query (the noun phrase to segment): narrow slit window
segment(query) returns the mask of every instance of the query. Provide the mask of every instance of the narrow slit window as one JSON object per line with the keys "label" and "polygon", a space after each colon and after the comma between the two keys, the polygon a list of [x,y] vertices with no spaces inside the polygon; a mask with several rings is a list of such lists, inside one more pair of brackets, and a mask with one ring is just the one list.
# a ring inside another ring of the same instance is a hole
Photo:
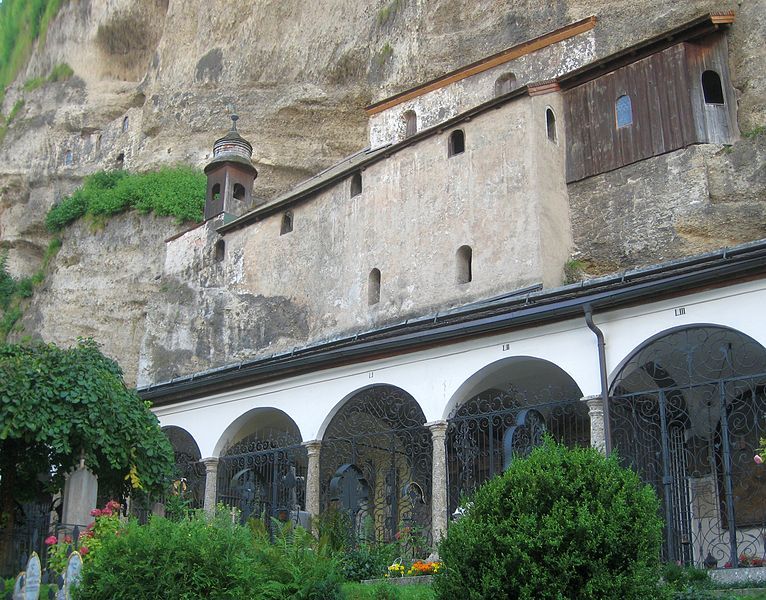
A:
{"label": "narrow slit window", "polygon": [[496,98],[510,92],[516,88],[516,76],[512,73],[505,73],[498,78],[495,82],[495,88],[494,92]]}
{"label": "narrow slit window", "polygon": [[362,176],[360,172],[358,172],[353,175],[351,179],[350,196],[353,197],[362,194]]}
{"label": "narrow slit window", "polygon": [[404,113],[405,125],[405,137],[410,137],[416,134],[418,130],[417,117],[417,113],[413,110],[409,110]]}
{"label": "narrow slit window", "polygon": [[240,200],[244,200],[245,196],[245,189],[243,185],[237,183],[236,185],[235,183],[233,190],[233,194],[234,198]]}
{"label": "narrow slit window", "polygon": [[630,97],[627,95],[622,95],[617,98],[615,105],[616,119],[617,128],[627,127],[633,124],[632,103]]}
{"label": "narrow slit window", "polygon": [[465,150],[465,136],[463,130],[455,130],[450,134],[448,146],[448,156],[451,157],[458,154],[462,154]]}
{"label": "narrow slit window", "polygon": [[123,132],[127,132],[129,128],[129,117],[127,116],[125,116],[122,123],[122,130]]}
{"label": "narrow slit window", "polygon": [[724,105],[724,96],[721,79],[718,73],[712,70],[706,70],[702,75],[702,85],[705,104],[711,104]]}
{"label": "narrow slit window", "polygon": [[221,192],[221,188],[220,184],[217,183],[213,186],[212,191],[212,199],[214,202],[220,200]]}
{"label": "narrow slit window", "polygon": [[225,257],[225,240],[220,240],[215,244],[214,255],[215,262],[222,262]]}
{"label": "narrow slit window", "polygon": [[546,122],[547,136],[549,141],[553,142],[557,142],[556,122],[556,118],[554,113],[551,108],[547,108],[546,113]]}
{"label": "narrow slit window", "polygon": [[65,155],[64,164],[67,166],[71,166],[73,163],[73,154],[71,150],[68,150]]}
{"label": "narrow slit window", "polygon": [[462,245],[457,252],[457,284],[464,284],[472,281],[472,248],[467,245]]}
{"label": "narrow slit window", "polygon": [[368,279],[368,305],[374,305],[380,302],[381,280],[381,273],[379,269],[373,268],[370,273]]}
{"label": "narrow slit window", "polygon": [[124,167],[125,157],[124,153],[120,153],[117,157],[115,164],[115,165],[117,169],[121,169]]}
{"label": "narrow slit window", "polygon": [[280,235],[283,235],[292,232],[293,228],[293,213],[290,211],[288,211],[283,214],[280,232]]}

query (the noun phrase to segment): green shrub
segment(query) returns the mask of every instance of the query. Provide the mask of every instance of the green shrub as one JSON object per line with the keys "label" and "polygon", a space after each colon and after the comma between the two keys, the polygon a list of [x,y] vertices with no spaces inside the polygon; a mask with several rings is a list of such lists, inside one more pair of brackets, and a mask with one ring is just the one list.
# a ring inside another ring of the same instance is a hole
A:
{"label": "green shrub", "polygon": [[58,63],[51,71],[47,77],[37,77],[29,79],[24,83],[23,88],[26,91],[33,91],[50,82],[64,81],[70,78],[74,75],[73,69],[66,63]]}
{"label": "green shrub", "polygon": [[132,521],[118,536],[106,538],[93,559],[85,563],[82,582],[75,595],[76,600],[116,600],[142,598],[161,598],[165,600],[210,599],[303,600],[340,600],[340,576],[333,561],[319,552],[311,535],[303,530],[289,527],[278,528],[274,542],[252,533],[250,528],[232,523],[229,513],[222,513],[210,521],[201,515],[177,521],[154,517],[143,527]]}
{"label": "green shrub", "polygon": [[125,171],[98,172],[86,178],[81,187],[50,210],[46,218],[46,225],[50,231],[58,231],[87,214],[99,220],[132,208],[144,213],[152,212],[159,216],[173,216],[178,222],[202,220],[204,208],[206,179],[203,174],[188,167],[175,167],[147,173],[131,174]]}
{"label": "green shrub", "polygon": [[652,488],[642,484],[636,474],[620,467],[615,456],[606,458],[591,448],[567,449],[549,439],[525,459],[515,459],[504,474],[491,480],[476,492],[465,516],[451,526],[439,549],[446,570],[434,579],[437,598],[466,600],[505,598],[536,599],[646,599],[664,595],[659,586],[659,556],[662,537],[658,501]]}
{"label": "green shrub", "polygon": [[385,543],[373,544],[362,543],[358,547],[346,550],[339,555],[343,578],[349,581],[360,581],[364,579],[382,578],[388,573],[387,569],[399,555],[398,545]]}

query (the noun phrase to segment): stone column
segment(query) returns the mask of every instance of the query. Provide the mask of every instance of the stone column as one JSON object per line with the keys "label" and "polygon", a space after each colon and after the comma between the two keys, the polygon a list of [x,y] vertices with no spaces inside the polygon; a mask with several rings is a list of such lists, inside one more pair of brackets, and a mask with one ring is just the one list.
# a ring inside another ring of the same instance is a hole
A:
{"label": "stone column", "polygon": [[206,473],[204,500],[203,508],[208,515],[215,515],[217,492],[217,471],[219,460],[217,457],[210,457],[200,460],[205,465]]}
{"label": "stone column", "polygon": [[606,444],[603,399],[601,395],[584,396],[581,400],[587,404],[589,409],[591,441],[591,445],[602,453],[606,453]]}
{"label": "stone column", "polygon": [[305,504],[306,511],[310,514],[312,523],[312,531],[318,532],[318,522],[320,511],[320,458],[321,440],[312,440],[304,443],[307,450],[308,459],[306,483]]}
{"label": "stone column", "polygon": [[448,503],[447,490],[446,451],[446,433],[448,425],[447,421],[437,421],[426,424],[432,434],[432,504],[431,508],[432,516],[432,535],[434,548],[442,537],[446,536],[448,523],[447,508]]}

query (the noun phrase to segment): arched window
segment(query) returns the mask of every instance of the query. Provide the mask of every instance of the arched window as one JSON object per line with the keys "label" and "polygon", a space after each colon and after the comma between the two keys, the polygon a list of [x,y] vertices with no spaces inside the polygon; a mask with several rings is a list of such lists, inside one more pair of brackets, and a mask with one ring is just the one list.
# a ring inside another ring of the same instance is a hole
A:
{"label": "arched window", "polygon": [[380,302],[381,278],[381,273],[379,269],[373,268],[370,273],[368,279],[368,305],[374,305]]}
{"label": "arched window", "polygon": [[127,116],[125,116],[122,123],[122,130],[123,132],[127,132],[129,128],[129,117]]}
{"label": "arched window", "polygon": [[360,172],[355,172],[351,179],[350,196],[353,197],[358,195],[362,193],[362,177]]}
{"label": "arched window", "polygon": [[418,128],[417,119],[417,113],[413,110],[408,110],[403,114],[406,126],[405,137],[409,137],[417,133]]}
{"label": "arched window", "polygon": [[549,141],[555,142],[557,141],[556,124],[556,118],[554,113],[551,108],[547,108],[546,113],[546,122],[547,136]]}
{"label": "arched window", "polygon": [[124,153],[120,153],[117,157],[115,164],[116,168],[121,170],[124,166],[125,157]]}
{"label": "arched window", "polygon": [[448,145],[448,157],[463,153],[465,150],[465,136],[463,130],[454,130],[450,135]]}
{"label": "arched window", "polygon": [[705,104],[724,104],[724,95],[722,87],[721,79],[718,73],[712,70],[705,70],[701,78]]}
{"label": "arched window", "polygon": [[498,78],[495,82],[495,87],[494,91],[495,97],[501,96],[511,91],[516,88],[516,76],[512,73],[505,73]]}
{"label": "arched window", "polygon": [[620,128],[629,126],[633,123],[632,104],[630,97],[627,95],[622,95],[617,98],[615,105],[616,121],[617,128]]}
{"label": "arched window", "polygon": [[219,240],[215,245],[214,254],[214,258],[216,262],[222,262],[225,257],[225,240]]}
{"label": "arched window", "polygon": [[283,235],[292,231],[293,229],[293,213],[290,211],[286,211],[283,215],[281,224],[280,235]]}
{"label": "arched window", "polygon": [[456,257],[457,257],[457,284],[463,284],[468,283],[472,281],[472,248],[467,245],[463,245],[458,249]]}
{"label": "arched window", "polygon": [[220,200],[221,192],[221,188],[220,184],[216,183],[214,185],[212,189],[212,193],[211,197],[213,202]]}
{"label": "arched window", "polygon": [[233,189],[233,198],[240,200],[244,200],[245,196],[245,189],[243,185],[236,183]]}

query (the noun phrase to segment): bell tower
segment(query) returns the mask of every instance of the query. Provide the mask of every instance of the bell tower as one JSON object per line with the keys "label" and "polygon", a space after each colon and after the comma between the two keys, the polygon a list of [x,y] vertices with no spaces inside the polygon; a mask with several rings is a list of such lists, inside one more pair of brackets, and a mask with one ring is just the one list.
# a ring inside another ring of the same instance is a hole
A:
{"label": "bell tower", "polygon": [[248,211],[252,205],[252,187],[258,173],[251,160],[253,148],[251,144],[241,136],[237,130],[238,115],[231,115],[232,125],[228,133],[214,142],[212,159],[204,169],[207,179],[207,188],[204,217],[207,220],[222,214],[225,222],[237,217]]}

